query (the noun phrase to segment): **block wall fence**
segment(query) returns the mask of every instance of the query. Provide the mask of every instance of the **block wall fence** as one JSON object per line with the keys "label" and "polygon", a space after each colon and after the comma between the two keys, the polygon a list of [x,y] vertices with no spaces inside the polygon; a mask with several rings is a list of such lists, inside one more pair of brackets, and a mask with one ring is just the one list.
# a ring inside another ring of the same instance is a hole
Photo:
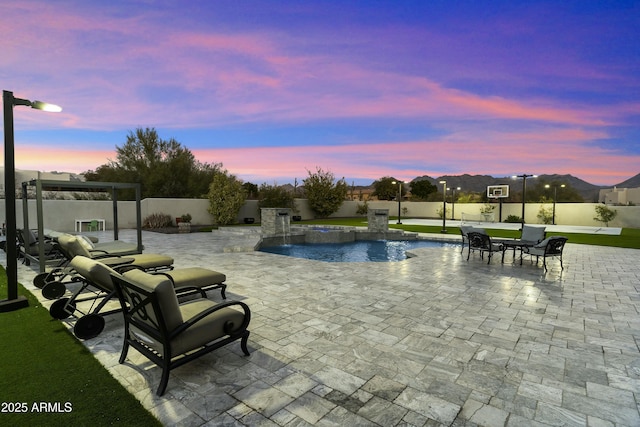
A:
{"label": "block wall fence", "polygon": [[[61,200],[43,200],[44,228],[67,232],[74,231],[75,219],[105,219],[107,229],[113,229],[113,205],[111,201]],[[145,199],[141,201],[142,219],[153,213],[169,214],[174,219],[188,212],[192,217],[192,224],[199,225],[213,224],[213,218],[207,211],[209,201],[205,199]],[[594,219],[596,203],[556,203],[556,224],[563,225],[594,226],[604,226]],[[403,218],[440,218],[438,214],[443,202],[402,202]],[[616,227],[640,228],[640,206],[609,206],[618,211],[618,215],[608,226]],[[118,221],[120,229],[136,228],[135,202],[121,201],[118,205]],[[255,200],[249,200],[244,204],[237,218],[239,224],[246,218],[255,218],[256,223],[260,221],[260,211]],[[468,204],[456,203],[454,207],[455,220],[460,220],[461,214],[480,215],[480,209],[485,205],[478,203]],[[525,222],[531,224],[541,223],[537,216],[541,206],[551,208],[553,204],[527,203]],[[355,217],[357,209],[363,202],[345,201],[339,210],[331,217]],[[391,201],[369,201],[368,205],[369,209],[388,209],[391,216],[396,217],[398,210],[398,203]],[[305,220],[314,218],[313,212],[309,209],[306,199],[296,199],[297,212],[292,213]],[[502,203],[502,221],[510,215],[521,216],[522,203]],[[35,200],[28,200],[29,228],[37,228],[36,205]],[[16,205],[18,229],[23,227],[23,217],[22,200],[17,200]],[[0,200],[0,220],[4,223],[5,200]],[[496,202],[494,213],[497,222],[499,218],[499,206]],[[451,220],[451,204],[447,204],[447,220]],[[361,216],[366,222],[366,215]]]}

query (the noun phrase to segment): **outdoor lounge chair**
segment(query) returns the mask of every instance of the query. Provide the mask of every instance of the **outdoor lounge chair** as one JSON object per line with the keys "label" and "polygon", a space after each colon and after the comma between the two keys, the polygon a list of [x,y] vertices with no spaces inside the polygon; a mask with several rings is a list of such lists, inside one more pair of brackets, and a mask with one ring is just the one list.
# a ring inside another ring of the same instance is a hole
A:
{"label": "outdoor lounge chair", "polygon": [[168,279],[159,275],[153,275],[137,270],[132,270],[121,275],[113,273],[112,278],[117,290],[124,315],[125,323],[124,341],[119,363],[125,363],[129,347],[133,347],[162,369],[161,379],[157,391],[157,395],[163,395],[167,386],[171,370],[236,340],[240,340],[241,348],[245,355],[249,355],[247,344],[249,334],[248,327],[251,315],[249,307],[243,302],[235,301],[218,304],[206,299],[199,299],[179,303],[175,290]]}
{"label": "outdoor lounge chair", "polygon": [[[122,311],[120,307],[106,311],[101,311],[116,294],[111,275],[138,268],[130,264],[122,264],[115,266],[109,266],[97,260],[77,255],[70,263],[70,267],[76,272],[76,278],[79,286],[70,297],[60,298],[51,305],[50,314],[53,318],[61,320],[74,315],[77,319],[74,328],[74,334],[81,339],[93,338],[101,333],[105,325],[104,316]],[[213,289],[221,289],[221,296],[225,300],[226,277],[223,273],[198,267],[173,270],[154,274],[160,275],[169,280],[181,297],[198,292],[202,298],[206,298],[206,291]],[[85,302],[90,302],[86,308]]]}
{"label": "outdoor lounge chair", "polygon": [[486,234],[475,231],[468,232],[469,252],[467,258],[468,262],[470,255],[471,251],[479,251],[482,259],[486,251],[488,254],[488,264],[490,263],[493,252],[503,252],[503,246],[499,243],[494,243],[491,241],[491,237]]}
{"label": "outdoor lounge chair", "polygon": [[536,264],[538,263],[539,257],[543,256],[543,264],[545,271],[547,271],[546,258],[549,257],[555,257],[559,258],[561,269],[563,269],[563,263],[562,258],[564,246],[568,238],[561,236],[552,236],[531,247],[523,248],[523,254],[531,255],[536,257]]}
{"label": "outdoor lounge chair", "polygon": [[[23,261],[26,265],[30,265],[30,261],[37,261],[39,256],[39,246],[38,237],[34,231],[29,229],[20,229],[17,234],[19,251],[20,256],[24,257]],[[44,255],[47,260],[54,260],[61,257],[54,243],[51,239],[45,239],[44,244]]]}
{"label": "outdoor lounge chair", "polygon": [[171,270],[174,259],[166,255],[158,254],[135,254],[124,257],[112,255],[103,251],[91,251],[83,244],[78,236],[70,235],[65,235],[58,236],[57,243],[58,250],[66,257],[64,261],[51,271],[38,274],[34,279],[34,285],[42,289],[42,294],[48,299],[56,299],[61,297],[66,292],[66,287],[63,281],[66,277],[70,276],[72,282],[76,280],[73,269],[66,268],[75,256],[83,256],[88,258],[99,259],[104,263],[109,265],[130,264],[146,271]]}

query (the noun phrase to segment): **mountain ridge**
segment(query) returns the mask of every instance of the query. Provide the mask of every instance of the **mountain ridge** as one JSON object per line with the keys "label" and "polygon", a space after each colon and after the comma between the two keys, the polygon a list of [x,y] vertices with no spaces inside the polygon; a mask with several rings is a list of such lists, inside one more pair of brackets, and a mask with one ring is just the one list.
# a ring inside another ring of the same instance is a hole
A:
{"label": "mountain ridge", "polygon": [[[494,185],[512,185],[517,182],[511,177],[495,177],[487,175],[474,175],[465,174],[461,175],[446,175],[435,178],[425,175],[415,178],[413,181],[427,180],[438,187],[440,180],[446,180],[449,187],[461,187],[464,191],[479,192],[486,191],[487,186]],[[623,188],[631,188],[640,187],[640,173],[614,186],[604,186],[592,184],[569,174],[548,174],[538,175],[537,178],[550,182],[564,183],[574,188],[587,201],[598,201],[599,191],[603,189],[618,187]],[[513,191],[518,191],[519,187],[515,187]]]}

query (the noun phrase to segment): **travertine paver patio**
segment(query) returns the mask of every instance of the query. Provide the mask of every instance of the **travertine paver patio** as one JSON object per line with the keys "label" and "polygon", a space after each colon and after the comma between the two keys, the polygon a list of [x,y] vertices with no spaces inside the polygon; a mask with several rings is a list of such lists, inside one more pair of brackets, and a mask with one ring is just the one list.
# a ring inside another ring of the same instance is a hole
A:
{"label": "travertine paver patio", "polygon": [[[245,357],[236,343],[173,371],[165,396],[154,396],[160,370],[131,350],[126,364],[118,364],[123,325],[118,315],[109,317],[104,333],[84,343],[118,380],[166,425],[336,426],[451,425],[521,426],[545,425],[640,426],[640,352],[637,345],[640,332],[640,267],[638,250],[568,244],[565,249],[565,271],[552,259],[548,273],[534,264],[493,261],[490,266],[473,254],[468,263],[456,247],[415,250],[417,257],[398,263],[324,263],[256,252],[222,253],[223,247],[250,245],[252,237],[214,232],[185,235],[164,235],[144,232],[145,251],[173,255],[176,267],[199,266],[226,272],[229,298],[244,300],[252,309],[250,357]],[[29,284],[35,271],[20,265],[19,279],[41,298],[39,291]],[[219,292],[212,291],[209,298],[220,300]],[[127,241],[127,231],[120,238]]]}

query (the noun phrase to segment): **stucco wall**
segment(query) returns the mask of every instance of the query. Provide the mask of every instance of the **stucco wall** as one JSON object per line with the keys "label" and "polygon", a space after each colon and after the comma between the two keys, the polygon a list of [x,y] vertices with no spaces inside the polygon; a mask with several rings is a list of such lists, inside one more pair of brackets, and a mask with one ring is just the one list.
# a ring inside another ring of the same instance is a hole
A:
{"label": "stucco wall", "polygon": [[[113,216],[112,201],[60,200],[43,200],[44,227],[61,231],[73,231],[75,218],[82,219],[102,218],[106,220],[107,229],[113,229]],[[165,213],[175,218],[187,213],[191,215],[193,224],[213,224],[213,218],[207,211],[209,200],[199,199],[146,199],[141,202],[142,218],[154,213]],[[598,226],[604,225],[592,219],[596,216],[594,203],[557,203],[556,208],[556,224]],[[438,218],[438,210],[442,208],[442,202],[403,202],[401,206],[407,209],[407,213],[401,215],[406,218]],[[619,213],[610,226],[640,228],[640,206],[611,206]],[[136,228],[135,210],[135,202],[121,201],[118,205],[118,219],[120,228]],[[252,217],[259,222],[260,215],[256,201],[246,201],[238,216],[239,224],[246,217]],[[463,204],[455,203],[455,219],[459,219],[462,213],[479,215],[483,204]],[[355,217],[357,209],[362,202],[346,201],[334,217]],[[527,202],[525,222],[533,224],[541,222],[537,217],[541,204]],[[369,208],[388,209],[390,215],[396,217],[398,210],[397,202],[379,201],[368,202]],[[516,203],[503,203],[502,208],[502,220],[506,219],[508,215],[521,216],[522,204]],[[297,212],[293,215],[299,215],[304,219],[312,219],[314,216],[304,199],[296,199]],[[29,226],[34,229],[36,225],[36,204],[34,199],[28,202],[29,210]],[[23,228],[22,201],[18,200],[16,204],[18,228]],[[4,223],[4,200],[0,200],[0,220]],[[451,219],[451,204],[447,204],[447,219]],[[499,207],[496,203],[495,218],[499,218]],[[544,204],[550,209],[552,204]]]}

